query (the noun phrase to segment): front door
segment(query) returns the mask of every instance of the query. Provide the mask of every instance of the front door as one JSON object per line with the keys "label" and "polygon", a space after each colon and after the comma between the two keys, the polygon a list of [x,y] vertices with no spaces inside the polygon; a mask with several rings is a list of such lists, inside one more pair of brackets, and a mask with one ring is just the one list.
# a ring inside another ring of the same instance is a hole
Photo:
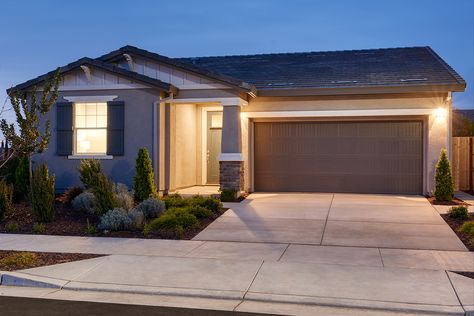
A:
{"label": "front door", "polygon": [[207,179],[206,184],[219,184],[219,166],[218,157],[220,153],[221,149],[222,122],[222,112],[213,111],[209,111],[207,114],[207,150],[206,154],[207,166]]}

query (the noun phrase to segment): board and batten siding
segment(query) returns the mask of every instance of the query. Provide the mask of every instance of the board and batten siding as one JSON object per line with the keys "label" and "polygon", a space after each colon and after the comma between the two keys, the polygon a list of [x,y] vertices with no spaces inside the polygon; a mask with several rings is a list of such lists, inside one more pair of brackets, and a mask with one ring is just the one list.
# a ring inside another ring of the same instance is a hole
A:
{"label": "board and batten siding", "polygon": [[[211,80],[179,69],[146,59],[135,57],[133,59],[133,71],[148,76],[152,78],[161,80],[161,81],[173,84],[179,88],[184,86],[190,86],[202,84],[211,84],[216,83]],[[130,68],[126,60],[119,62],[119,67],[130,70]]]}

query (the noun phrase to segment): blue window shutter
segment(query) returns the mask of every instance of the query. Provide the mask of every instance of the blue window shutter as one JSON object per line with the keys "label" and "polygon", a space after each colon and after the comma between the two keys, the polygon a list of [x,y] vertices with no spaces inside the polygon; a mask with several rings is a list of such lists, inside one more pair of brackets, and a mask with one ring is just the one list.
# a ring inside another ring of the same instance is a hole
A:
{"label": "blue window shutter", "polygon": [[107,104],[107,154],[115,156],[123,156],[124,154],[124,101],[108,101]]}
{"label": "blue window shutter", "polygon": [[73,147],[73,106],[72,102],[58,102],[55,104],[56,108],[56,154],[62,156],[72,155]]}

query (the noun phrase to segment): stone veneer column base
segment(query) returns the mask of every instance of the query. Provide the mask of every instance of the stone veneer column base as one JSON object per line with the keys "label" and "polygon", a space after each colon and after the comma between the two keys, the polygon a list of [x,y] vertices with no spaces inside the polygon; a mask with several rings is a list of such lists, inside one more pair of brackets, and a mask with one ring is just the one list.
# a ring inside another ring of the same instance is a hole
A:
{"label": "stone veneer column base", "polygon": [[233,190],[238,193],[243,190],[244,186],[244,178],[243,161],[220,161],[220,190]]}

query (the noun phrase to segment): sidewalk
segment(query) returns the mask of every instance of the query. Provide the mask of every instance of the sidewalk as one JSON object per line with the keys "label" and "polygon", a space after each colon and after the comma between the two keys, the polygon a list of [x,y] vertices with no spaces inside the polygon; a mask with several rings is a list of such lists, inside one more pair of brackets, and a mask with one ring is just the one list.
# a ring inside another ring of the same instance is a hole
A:
{"label": "sidewalk", "polygon": [[347,247],[335,247],[277,244],[185,241],[14,235],[0,235],[0,249],[39,251],[77,252],[111,254],[104,257],[2,274],[1,296],[34,296],[36,290],[44,298],[57,299],[103,301],[123,303],[179,306],[237,311],[260,312],[301,315],[330,314],[348,314],[347,308],[357,308],[358,315],[369,315],[418,312],[463,315],[465,311],[474,310],[474,280],[444,270],[474,271],[474,258],[472,253]]}

